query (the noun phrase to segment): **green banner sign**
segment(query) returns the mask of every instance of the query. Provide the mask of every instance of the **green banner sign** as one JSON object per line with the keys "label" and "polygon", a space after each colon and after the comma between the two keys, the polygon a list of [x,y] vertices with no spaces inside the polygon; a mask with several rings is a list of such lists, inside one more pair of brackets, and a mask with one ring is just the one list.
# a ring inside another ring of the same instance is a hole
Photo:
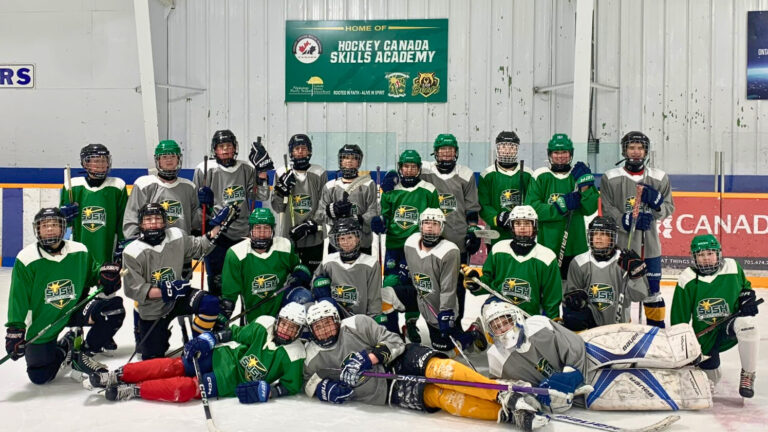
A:
{"label": "green banner sign", "polygon": [[329,21],[286,21],[286,81],[285,98],[287,102],[447,102],[448,19],[426,19],[422,20]]}

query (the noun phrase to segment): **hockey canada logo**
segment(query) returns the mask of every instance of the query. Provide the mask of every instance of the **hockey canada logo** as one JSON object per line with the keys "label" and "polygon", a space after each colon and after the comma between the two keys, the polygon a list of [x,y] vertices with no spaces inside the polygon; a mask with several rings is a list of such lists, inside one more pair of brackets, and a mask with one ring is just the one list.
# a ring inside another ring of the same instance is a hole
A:
{"label": "hockey canada logo", "polygon": [[420,94],[426,98],[439,92],[440,90],[440,79],[436,77],[436,73],[434,72],[425,73],[419,72],[417,77],[413,79],[412,97]]}
{"label": "hockey canada logo", "polygon": [[537,363],[536,368],[538,372],[542,374],[546,378],[551,377],[555,372],[554,368],[551,365],[545,358],[541,358]]}
{"label": "hockey canada logo", "polygon": [[166,212],[167,218],[168,223],[171,225],[175,224],[179,219],[183,218],[183,208],[180,202],[175,200],[163,200],[160,204]]}
{"label": "hockey canada logo", "polygon": [[407,78],[409,78],[409,75],[402,73],[396,72],[384,75],[388,83],[388,96],[396,98],[405,97],[406,93]]}
{"label": "hockey canada logo", "polygon": [[306,194],[297,194],[293,196],[293,210],[295,214],[302,215],[309,213],[312,209],[312,199],[310,195]]}
{"label": "hockey canada logo", "polygon": [[502,294],[509,299],[516,305],[527,302],[531,300],[531,288],[529,282],[516,278],[506,278],[502,284]]}
{"label": "hockey canada logo", "polygon": [[430,276],[426,274],[420,273],[412,273],[412,281],[415,288],[423,293],[428,294],[433,292],[433,285]]}
{"label": "hockey canada logo", "polygon": [[520,191],[516,189],[507,189],[502,191],[500,197],[500,206],[508,210],[512,210],[516,206],[521,204]]}
{"label": "hockey canada logo", "polygon": [[267,369],[264,365],[259,358],[252,354],[240,358],[239,364],[243,367],[246,380],[251,381],[255,381],[260,380],[267,375]]}
{"label": "hockey canada logo", "polygon": [[714,324],[729,316],[731,313],[728,303],[722,298],[707,298],[699,301],[697,307],[697,319],[704,322],[709,325]]}
{"label": "hockey canada logo", "polygon": [[588,292],[589,302],[595,305],[599,311],[602,311],[614,304],[614,290],[611,285],[600,283],[592,284],[587,291]]}
{"label": "hockey canada logo", "polygon": [[76,297],[75,292],[75,288],[71,280],[67,279],[62,280],[58,280],[48,283],[45,290],[45,302],[59,309],[63,308],[72,300]]}
{"label": "hockey canada logo", "polygon": [[332,298],[345,306],[354,306],[358,304],[358,292],[356,287],[345,285],[335,285],[331,291]]}
{"label": "hockey canada logo", "polygon": [[158,286],[159,282],[165,281],[169,281],[169,282],[173,281],[177,279],[175,273],[173,269],[169,267],[163,267],[152,272],[151,279],[151,284],[154,286]]}
{"label": "hockey canada logo", "polygon": [[447,194],[438,194],[439,203],[439,207],[442,211],[445,216],[453,212],[457,209],[457,201],[455,195],[445,193]]}
{"label": "hockey canada logo", "polygon": [[305,64],[309,64],[315,62],[322,53],[322,45],[319,39],[313,35],[305,34],[300,36],[295,40],[292,48],[292,52],[297,60]]}
{"label": "hockey canada logo", "polygon": [[625,212],[628,212],[633,211],[636,200],[636,198],[633,194],[633,196],[627,197],[625,201]]}
{"label": "hockey canada logo", "polygon": [[239,185],[231,185],[224,190],[223,195],[223,203],[228,206],[231,205],[235,206],[239,206],[245,199],[245,190],[243,186]]}
{"label": "hockey canada logo", "polygon": [[395,210],[394,217],[394,222],[402,229],[406,230],[414,226],[418,223],[419,213],[418,209],[412,206],[402,205]]}
{"label": "hockey canada logo", "polygon": [[106,213],[104,208],[95,206],[89,206],[82,209],[81,225],[86,229],[91,232],[97,231],[106,225]]}
{"label": "hockey canada logo", "polygon": [[273,274],[268,274],[264,275],[260,275],[254,278],[252,282],[251,290],[252,294],[257,295],[261,297],[266,297],[265,294],[277,289],[279,281],[278,277]]}

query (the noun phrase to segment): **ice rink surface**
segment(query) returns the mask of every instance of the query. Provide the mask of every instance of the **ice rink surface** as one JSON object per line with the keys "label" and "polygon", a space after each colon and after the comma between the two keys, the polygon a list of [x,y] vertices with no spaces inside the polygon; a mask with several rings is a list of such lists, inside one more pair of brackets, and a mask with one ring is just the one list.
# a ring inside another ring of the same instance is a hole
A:
{"label": "ice rink surface", "polygon": [[[24,359],[15,362],[9,361],[0,366],[0,431],[49,432],[81,431],[138,432],[160,431],[167,432],[179,431],[188,432],[206,430],[203,408],[199,400],[178,404],[137,400],[114,403],[106,400],[102,394],[87,390],[69,377],[60,375],[51,383],[40,387],[30,383],[26,375]],[[248,431],[418,432],[425,431],[513,430],[511,426],[454,417],[444,412],[429,414],[400,409],[359,404],[332,405],[299,395],[253,405],[242,405],[234,398],[210,401],[214,422],[223,432]],[[739,364],[737,348],[733,348],[722,355],[723,379],[716,388],[714,408],[700,412],[680,411],[681,418],[669,431],[734,431],[743,432],[768,430],[768,367],[762,359],[758,367],[754,398],[743,401],[738,394]],[[636,428],[658,421],[671,412],[603,412],[573,409],[567,414],[626,428]],[[113,370],[125,363],[133,350],[131,302],[125,302],[129,315],[116,337],[119,347],[112,357],[96,356]],[[1,268],[0,273],[0,317],[6,322],[11,269]],[[480,305],[485,297],[468,297],[466,324],[478,314]],[[541,431],[588,431],[582,427],[552,422]],[[764,307],[758,319],[764,334],[768,334],[768,309]],[[487,371],[487,362],[482,354],[471,358],[481,372]],[[176,324],[171,341],[171,347],[181,346],[181,338]],[[761,359],[768,355],[766,336],[761,338]],[[664,288],[663,292],[669,309],[673,288]],[[758,297],[765,297],[765,290],[758,290]],[[635,308],[632,317],[638,316]]]}

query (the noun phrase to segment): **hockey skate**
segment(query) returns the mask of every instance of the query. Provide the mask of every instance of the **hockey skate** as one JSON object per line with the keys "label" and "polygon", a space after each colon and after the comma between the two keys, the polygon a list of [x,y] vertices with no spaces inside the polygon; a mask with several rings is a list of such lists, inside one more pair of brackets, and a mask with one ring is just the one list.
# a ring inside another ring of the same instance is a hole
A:
{"label": "hockey skate", "polygon": [[140,389],[137,385],[133,384],[122,384],[112,387],[107,387],[105,394],[105,399],[112,401],[120,401],[129,400],[135,398],[140,398]]}
{"label": "hockey skate", "polygon": [[114,371],[98,371],[89,375],[89,380],[92,387],[97,388],[104,388],[115,387],[122,383],[121,379],[122,371],[123,370],[119,369]]}
{"label": "hockey skate", "polygon": [[739,393],[742,397],[747,398],[752,398],[754,395],[754,388],[755,372],[748,372],[742,369],[740,374],[739,389]]}
{"label": "hockey skate", "polygon": [[402,329],[402,334],[407,337],[410,342],[420,344],[422,340],[417,327],[417,319],[408,319]]}
{"label": "hockey skate", "polygon": [[[497,401],[501,406],[497,419],[498,423],[511,423],[526,431],[531,431],[546,425],[550,420],[545,416],[536,413],[542,408],[538,401],[533,396],[509,390],[507,391],[500,391],[497,396]],[[511,382],[509,383],[519,385],[526,383],[520,382]],[[501,382],[507,384],[503,379]]]}

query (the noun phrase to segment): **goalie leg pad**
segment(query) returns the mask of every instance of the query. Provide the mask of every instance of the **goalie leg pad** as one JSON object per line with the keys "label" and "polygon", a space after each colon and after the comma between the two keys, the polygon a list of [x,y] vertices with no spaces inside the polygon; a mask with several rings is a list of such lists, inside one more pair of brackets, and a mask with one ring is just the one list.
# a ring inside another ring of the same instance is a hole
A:
{"label": "goalie leg pad", "polygon": [[603,369],[598,371],[591,380],[594,390],[586,399],[586,407],[593,410],[630,410],[634,411],[653,410],[696,410],[712,408],[712,397],[709,383],[706,373],[699,369],[690,367],[678,369]]}
{"label": "goalie leg pad", "polygon": [[757,322],[752,315],[747,317],[739,317],[735,318],[729,329],[729,333],[733,333],[738,341],[738,349],[742,367],[745,371],[750,372],[756,371],[758,356],[760,336],[759,331],[757,326]]}
{"label": "goalie leg pad", "polygon": [[657,368],[677,368],[691,363],[701,355],[701,349],[691,325],[685,323],[676,325],[666,329],[661,329],[657,327],[635,324],[625,323],[595,327],[579,334],[585,341],[588,363],[588,370],[593,370],[613,364],[632,364],[636,367]]}

